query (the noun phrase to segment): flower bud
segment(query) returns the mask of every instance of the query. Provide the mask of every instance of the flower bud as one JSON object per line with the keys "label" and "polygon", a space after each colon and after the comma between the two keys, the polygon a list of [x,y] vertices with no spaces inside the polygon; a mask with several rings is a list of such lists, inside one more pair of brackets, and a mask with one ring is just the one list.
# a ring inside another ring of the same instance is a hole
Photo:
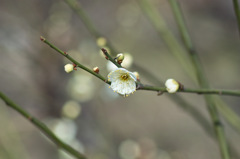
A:
{"label": "flower bud", "polygon": [[73,64],[67,64],[64,66],[65,72],[69,73],[73,71],[74,67]]}
{"label": "flower bud", "polygon": [[116,57],[117,63],[121,64],[124,59],[124,55],[121,53],[119,53],[119,55],[118,53]]}
{"label": "flower bud", "polygon": [[133,72],[133,73],[136,77],[138,81],[140,80],[139,73],[137,72]]}
{"label": "flower bud", "polygon": [[180,85],[179,82],[175,81],[177,80],[172,79],[168,79],[165,83],[166,89],[169,93],[174,93],[178,91],[176,90],[178,90]]}
{"label": "flower bud", "polygon": [[93,70],[95,73],[99,73],[99,68],[98,67],[94,67]]}

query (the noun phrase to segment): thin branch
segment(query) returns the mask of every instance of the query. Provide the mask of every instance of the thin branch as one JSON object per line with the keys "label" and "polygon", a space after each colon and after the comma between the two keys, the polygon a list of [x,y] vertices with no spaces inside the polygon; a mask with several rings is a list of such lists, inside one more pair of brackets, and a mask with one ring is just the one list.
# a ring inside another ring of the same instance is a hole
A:
{"label": "thin branch", "polygon": [[154,7],[151,4],[148,0],[137,0],[137,1],[143,12],[146,16],[150,23],[154,28],[156,32],[166,45],[167,47],[170,51],[178,60],[183,67],[186,72],[190,77],[196,81],[196,79],[193,68],[188,66],[191,66],[191,62],[189,57],[187,53],[182,46],[181,46],[172,33],[164,20],[164,19],[159,13],[158,15],[158,10]]}
{"label": "thin branch", "polygon": [[[169,0],[169,2],[171,6],[180,31],[180,33],[184,42],[186,48],[191,56],[193,62],[194,60],[195,69],[199,72],[200,70],[198,69],[202,66],[201,65],[198,61],[198,57],[194,57],[196,56],[196,52],[193,45],[188,31],[185,22],[179,3],[174,0]],[[240,119],[238,115],[230,108],[226,105],[226,104],[219,96],[215,96],[214,98],[218,108],[220,112],[231,126],[240,133]],[[197,74],[199,80],[201,77],[201,75]],[[239,7],[238,10],[239,12]]]}
{"label": "thin branch", "polygon": [[[215,89],[195,89],[189,88],[185,88],[183,89],[179,89],[178,92],[187,93],[205,94],[209,94],[224,95],[236,96],[240,96],[240,91],[225,90]],[[144,85],[140,87],[139,90],[147,90],[156,91],[167,92],[166,88],[164,87],[158,87],[152,86]]]}
{"label": "thin branch", "polygon": [[[79,1],[73,0],[64,0],[67,5],[77,14],[85,26],[86,28],[96,40],[101,37],[103,37],[108,40],[106,40],[106,45],[104,46],[108,47],[112,54],[115,55],[120,52],[114,47],[113,46],[110,40],[109,40],[97,30],[95,26],[91,20],[83,9]],[[137,70],[143,75],[147,77],[148,77],[148,81],[155,84],[161,84],[161,81],[153,74],[149,71],[144,68],[140,65],[136,64],[138,63],[133,62],[132,67]]]}
{"label": "thin branch", "polygon": [[[240,91],[225,90],[215,89],[197,89],[186,88],[178,90],[178,92],[190,93],[205,94],[210,94],[223,95],[240,96]],[[111,83],[104,78],[104,77],[81,64],[72,58],[70,55],[63,51],[58,48],[43,37],[39,38],[45,43],[62,55],[68,59],[79,67],[95,76],[103,81],[108,84],[110,84]],[[166,88],[164,87],[157,87],[153,86],[145,85],[139,82],[138,81],[139,86],[138,90],[147,90],[156,91],[167,92]],[[106,49],[102,48],[103,53],[104,53],[107,58],[107,60],[109,60],[118,67],[121,68],[122,66],[117,63],[108,53]]]}
{"label": "thin branch", "polygon": [[101,37],[101,34],[100,34],[92,23],[90,19],[88,17],[88,15],[87,15],[78,1],[74,0],[64,0],[69,6],[70,7],[77,13],[77,15],[81,17],[82,21],[91,34],[97,38]]}
{"label": "thin branch", "polygon": [[[210,137],[213,137],[213,135],[211,131],[210,130],[210,125],[203,115],[193,106],[184,100],[180,95],[176,94],[174,95],[166,94],[168,98],[169,98],[182,109],[183,109],[197,122]],[[73,58],[67,58],[71,56],[70,55],[66,56],[65,52],[62,51],[52,44],[44,39],[46,38],[41,37],[40,39],[52,48],[68,59],[73,62],[77,62],[74,60],[71,59]],[[158,83],[162,85],[164,84],[163,82],[157,79],[156,80],[157,82],[155,83]],[[111,56],[106,51],[105,53],[107,57]],[[162,88],[160,88],[159,91],[164,89]],[[85,67],[83,67],[81,68],[85,70]],[[108,84],[110,84],[110,82],[105,82]],[[107,60],[111,59],[113,58],[110,58]],[[157,91],[155,90],[153,89],[153,91]],[[94,75],[96,74],[91,73]],[[77,64],[80,65],[82,64]],[[105,79],[104,82],[106,81]]]}
{"label": "thin branch", "polygon": [[67,53],[61,50],[55,46],[43,37],[41,35],[40,40],[42,41],[48,45],[59,53],[64,56],[72,62],[78,67],[81,68],[86,71],[95,76],[103,81],[108,83],[109,84],[105,78],[98,73],[97,73],[90,69],[84,66],[78,62]]}
{"label": "thin branch", "polygon": [[110,55],[107,51],[107,50],[103,48],[101,49],[103,53],[104,54],[106,59],[110,61],[114,64],[119,68],[122,68],[122,66],[115,61]]}
{"label": "thin branch", "polygon": [[[181,105],[182,110],[183,109],[191,115],[196,122],[198,122],[207,133],[209,136],[213,137],[213,135],[210,129],[208,122],[198,110],[194,107],[185,101],[183,98],[176,94],[174,95],[167,94],[168,97],[175,102],[180,105]],[[70,61],[75,62],[77,61],[73,60],[71,59],[73,58],[69,58],[64,54],[66,53],[62,51],[49,42],[47,41],[47,44],[46,42],[46,39],[42,40],[42,37],[41,39],[43,42],[44,40],[46,44],[50,45],[51,47],[57,51],[62,55],[70,60]],[[137,83],[141,85],[140,90],[141,88],[144,89],[144,87],[147,91],[147,88],[152,90],[155,91],[159,90],[160,92],[161,90],[163,91],[166,89],[164,88],[156,88],[152,86],[147,86],[140,83]],[[111,56],[106,52],[104,53],[108,56]],[[86,70],[85,67],[80,67],[85,70]],[[110,82],[107,82],[107,84],[110,84]],[[87,70],[89,70],[88,68]],[[93,75],[95,75],[94,73]],[[104,81],[105,83],[105,80]]]}
{"label": "thin branch", "polygon": [[175,19],[177,23],[178,27],[180,31],[181,36],[185,46],[186,46],[188,50],[193,50],[193,46],[191,38],[188,32],[187,27],[185,23],[184,17],[183,16],[182,11],[180,7],[178,2],[174,0],[168,0],[170,4],[175,17]]}
{"label": "thin branch", "polygon": [[[189,55],[192,61],[192,63],[195,69],[196,77],[197,75],[199,85],[203,88],[209,88],[209,84],[207,80],[203,70],[198,56],[193,46],[187,29],[184,20],[180,7],[177,1],[178,0],[169,0],[170,3],[177,22],[179,27],[180,32],[184,41],[184,43],[187,49],[188,49]],[[215,100],[210,96],[205,95],[205,99],[207,104],[208,110],[210,114],[213,124],[216,133],[220,148],[222,157],[224,159],[230,159],[230,155],[223,126],[221,123],[219,115],[216,106]]]}
{"label": "thin branch", "polygon": [[239,4],[238,0],[233,0],[233,5],[236,17],[238,26],[239,35],[240,37],[240,11]]}
{"label": "thin branch", "polygon": [[[184,100],[180,95],[177,94],[173,96],[171,95],[167,95],[168,99],[169,98],[179,106],[187,112],[188,112],[191,117],[201,125],[202,128],[206,131],[208,135],[212,136],[212,134],[210,130],[209,132],[208,122],[204,122],[206,121],[203,115],[193,106]],[[64,0],[70,7],[74,11],[75,11],[78,16],[79,16],[83,23],[91,34],[97,39],[100,37],[105,37],[101,35],[96,28],[82,8],[78,1],[74,0]],[[148,77],[147,80],[158,85],[162,85],[165,83],[160,80],[152,73],[141,66],[133,62],[132,67],[137,70],[143,75],[147,77]],[[105,45],[112,51],[110,52],[116,53],[118,52],[113,46],[109,40],[107,40],[107,44]],[[176,53],[180,50],[177,47],[176,46]],[[182,59],[182,56],[179,56],[179,59]],[[174,54],[177,56],[178,54]]]}
{"label": "thin branch", "polygon": [[[80,3],[78,1],[74,0],[64,0],[69,6],[74,11],[75,11],[78,16],[79,16],[83,23],[86,27],[89,32],[97,39],[100,37],[104,37],[105,36],[101,35],[82,8]],[[147,70],[141,66],[133,62],[132,67],[137,70],[143,75],[147,77],[148,77],[147,80],[158,85],[163,85],[164,83],[160,80],[153,74],[148,70]],[[181,107],[180,108],[187,110],[192,110],[196,108],[186,102],[182,97],[177,94],[173,96],[171,95],[167,95],[168,98],[172,98],[170,99]],[[197,110],[195,111],[188,111],[188,112],[202,127],[203,128],[208,132],[206,133],[211,135],[208,130],[209,130],[203,122],[204,118],[202,115],[202,119],[198,119],[196,114],[192,113],[195,112],[197,112]],[[238,122],[237,124],[235,119],[233,123],[231,117],[237,115],[235,113],[229,114],[229,115],[224,112],[226,111],[222,111],[223,115],[225,115],[225,117],[230,123],[236,127],[238,126]],[[114,48],[109,40],[107,40],[107,44],[106,45],[113,53],[117,53],[118,51]],[[224,109],[230,109],[225,106],[221,104],[220,110],[224,110],[221,108],[224,107]],[[179,49],[176,49],[176,51],[179,51]],[[180,60],[182,56],[180,56],[179,58]],[[175,54],[176,56],[178,55],[176,54]],[[185,63],[183,60],[182,61]],[[185,108],[188,107],[187,109]]]}
{"label": "thin branch", "polygon": [[46,125],[34,117],[22,108],[16,104],[14,102],[1,92],[0,93],[0,97],[6,104],[7,105],[19,113],[24,117],[31,122],[38,128],[53,142],[59,147],[66,151],[66,152],[70,154],[78,159],[86,159],[86,157],[82,154],[70,146],[71,145],[66,144],[63,142],[57,137],[54,134]]}

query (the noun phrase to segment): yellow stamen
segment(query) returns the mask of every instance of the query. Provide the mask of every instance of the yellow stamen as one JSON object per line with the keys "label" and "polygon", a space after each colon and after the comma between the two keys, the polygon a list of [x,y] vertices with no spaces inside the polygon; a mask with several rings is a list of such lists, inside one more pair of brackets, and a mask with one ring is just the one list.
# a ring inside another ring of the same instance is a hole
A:
{"label": "yellow stamen", "polygon": [[122,80],[126,80],[130,77],[129,76],[128,74],[124,74],[122,75],[121,76]]}

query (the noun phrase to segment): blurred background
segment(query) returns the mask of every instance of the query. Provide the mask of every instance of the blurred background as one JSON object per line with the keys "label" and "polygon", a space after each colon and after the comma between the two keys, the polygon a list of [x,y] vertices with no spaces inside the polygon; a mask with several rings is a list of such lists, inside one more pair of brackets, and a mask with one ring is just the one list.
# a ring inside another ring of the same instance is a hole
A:
{"label": "blurred background", "polygon": [[[175,103],[166,95],[157,96],[157,92],[143,91],[137,91],[134,95],[124,98],[113,92],[106,84],[80,69],[69,74],[64,71],[64,65],[70,62],[38,39],[41,35],[61,49],[67,52],[81,63],[90,68],[98,66],[102,75],[106,77],[110,70],[109,64],[101,54],[99,47],[105,46],[105,38],[97,39],[91,35],[80,19],[63,0],[0,0],[0,90],[29,112],[49,126],[63,141],[71,145],[91,159],[204,159],[220,159],[220,154],[217,143],[196,121],[191,114]],[[138,71],[131,67],[133,63],[138,64],[163,81],[169,78],[173,78],[179,81],[187,87],[197,88],[196,84],[189,78],[181,65],[165,45],[143,13],[136,0],[79,0],[80,4],[99,32],[107,38],[119,52],[126,53],[125,66],[131,71]],[[197,0],[193,1],[181,0],[182,9],[192,38],[200,57],[208,79],[213,88],[230,89],[239,89],[240,65],[239,44],[240,44],[236,21],[231,1],[219,0]],[[20,115],[0,101],[0,159],[72,159],[69,155],[58,149],[34,126]],[[182,44],[174,18],[167,0],[149,0],[163,16],[175,35]],[[210,124],[210,118],[204,102],[203,96],[194,94],[179,94],[206,118]],[[240,135],[223,120],[228,141],[236,152],[240,151]],[[239,98],[223,96],[223,100],[238,114],[240,113]],[[149,80],[147,75],[139,73],[141,81],[147,84],[157,85]],[[232,158],[239,158],[239,153]],[[209,132],[213,133],[213,129],[209,128]]]}

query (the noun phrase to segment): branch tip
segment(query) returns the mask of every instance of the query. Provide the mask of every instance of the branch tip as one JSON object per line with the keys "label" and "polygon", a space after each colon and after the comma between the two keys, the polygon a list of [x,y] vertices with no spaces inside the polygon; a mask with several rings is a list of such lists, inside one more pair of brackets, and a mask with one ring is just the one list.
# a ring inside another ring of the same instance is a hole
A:
{"label": "branch tip", "polygon": [[107,53],[107,50],[103,48],[101,48],[101,49],[104,54]]}
{"label": "branch tip", "polygon": [[46,39],[42,36],[40,36],[40,40],[44,42]]}
{"label": "branch tip", "polygon": [[105,57],[108,61],[109,59],[108,57],[109,55],[106,49],[102,48],[101,49],[101,50],[105,56]]}

